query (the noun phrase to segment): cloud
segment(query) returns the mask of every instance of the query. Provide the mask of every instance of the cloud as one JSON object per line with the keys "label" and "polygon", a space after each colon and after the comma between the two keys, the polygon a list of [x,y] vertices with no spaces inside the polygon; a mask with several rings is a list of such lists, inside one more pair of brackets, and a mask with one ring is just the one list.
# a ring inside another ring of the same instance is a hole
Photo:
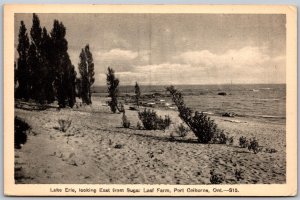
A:
{"label": "cloud", "polygon": [[138,54],[139,53],[128,50],[116,49],[112,49],[112,50],[102,53],[104,52],[99,52],[98,51],[97,56],[99,60],[103,60],[107,61],[114,60],[125,61],[132,60],[136,58],[137,58]]}
{"label": "cloud", "polygon": [[239,68],[247,66],[251,66],[260,65],[270,60],[270,56],[266,52],[265,47],[255,47],[247,46],[240,49],[233,49],[229,50],[222,54],[216,54],[211,52],[207,50],[197,51],[189,51],[182,53],[175,58],[176,60],[181,62],[199,66],[204,67],[215,67],[219,68],[230,67]]}
{"label": "cloud", "polygon": [[247,46],[239,49],[231,49],[221,54],[214,53],[208,50],[192,51],[188,51],[180,53],[175,57],[166,62],[154,64],[150,64],[150,52],[145,50],[136,51],[120,49],[113,49],[106,52],[100,52],[96,53],[97,57],[97,66],[105,66],[96,68],[96,84],[105,84],[107,66],[112,67],[115,71],[117,76],[120,80],[120,85],[133,85],[136,81],[143,85],[153,84],[154,85],[189,84],[210,84],[239,83],[285,83],[285,56],[281,55],[271,56],[267,47],[255,47]]}

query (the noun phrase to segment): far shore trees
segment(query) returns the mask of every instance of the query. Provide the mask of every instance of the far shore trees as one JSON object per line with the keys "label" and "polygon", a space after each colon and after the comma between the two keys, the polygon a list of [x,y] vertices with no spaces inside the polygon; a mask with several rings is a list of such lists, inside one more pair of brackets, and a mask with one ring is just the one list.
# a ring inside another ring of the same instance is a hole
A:
{"label": "far shore trees", "polygon": [[112,68],[108,67],[107,80],[108,91],[108,95],[111,99],[112,100],[108,102],[108,104],[110,107],[112,112],[115,114],[118,108],[118,101],[117,99],[119,91],[118,89],[119,83],[119,81],[115,76],[114,70]]}
{"label": "far shore trees", "polygon": [[88,43],[82,50],[79,57],[80,59],[79,65],[78,65],[80,76],[80,81],[77,82],[80,83],[79,87],[81,87],[80,90],[80,97],[82,98],[82,102],[88,105],[91,104],[92,104],[91,97],[91,87],[93,84],[95,80],[94,77],[94,66],[92,52],[91,54],[90,50]]}
{"label": "far shore trees", "polygon": [[135,88],[135,98],[136,104],[139,108],[140,102],[141,93],[140,88],[137,82],[136,81]]}

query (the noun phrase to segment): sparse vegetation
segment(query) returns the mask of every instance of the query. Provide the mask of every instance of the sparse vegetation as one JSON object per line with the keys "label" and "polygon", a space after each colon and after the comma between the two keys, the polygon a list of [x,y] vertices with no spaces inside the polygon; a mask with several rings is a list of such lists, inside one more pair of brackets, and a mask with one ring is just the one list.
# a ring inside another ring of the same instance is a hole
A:
{"label": "sparse vegetation", "polygon": [[179,137],[185,137],[188,133],[188,132],[191,130],[187,127],[183,125],[185,124],[181,123],[175,128],[175,130]]}
{"label": "sparse vegetation", "polygon": [[211,142],[211,143],[218,144],[223,144],[232,145],[233,143],[233,136],[229,136],[229,134],[227,133],[225,134],[223,130],[218,130],[216,134],[214,136]]}
{"label": "sparse vegetation", "polygon": [[171,122],[171,120],[169,116],[165,116],[164,120],[161,116],[158,116],[154,110],[147,109],[143,109],[145,110],[143,111],[138,112],[139,119],[140,119],[143,125],[146,130],[164,130],[170,126]]}
{"label": "sparse vegetation", "polygon": [[248,150],[250,151],[254,151],[252,152],[256,154],[261,151],[261,147],[260,149],[257,139],[254,137],[255,138],[251,138],[249,142]]}
{"label": "sparse vegetation", "polygon": [[130,126],[130,121],[128,120],[126,115],[124,111],[123,113],[122,118],[122,126],[125,128],[129,128]]}
{"label": "sparse vegetation", "polygon": [[210,172],[210,180],[211,184],[220,184],[224,182],[225,180],[225,176],[223,174],[219,173],[217,173],[213,168]]}
{"label": "sparse vegetation", "polygon": [[276,153],[278,151],[276,149],[272,148],[265,148],[264,152],[265,151],[267,153]]}
{"label": "sparse vegetation", "polygon": [[119,81],[115,76],[114,70],[112,68],[108,68],[107,79],[108,92],[108,96],[111,97],[111,101],[108,102],[108,104],[110,108],[113,113],[117,113],[116,112],[118,108],[118,102],[117,98],[119,93],[118,87],[119,85]]}
{"label": "sparse vegetation", "polygon": [[68,120],[63,119],[59,119],[58,121],[59,125],[59,130],[63,132],[66,132],[69,128],[71,126],[72,120],[66,119]]}
{"label": "sparse vegetation", "polygon": [[16,149],[20,149],[22,145],[26,143],[27,139],[27,131],[31,129],[30,127],[25,121],[18,117],[15,117],[14,126],[15,126],[14,135],[14,146]]}
{"label": "sparse vegetation", "polygon": [[199,143],[207,143],[211,142],[215,135],[219,130],[216,123],[212,120],[207,115],[202,112],[197,112],[197,111],[193,114],[192,110],[188,107],[185,105],[183,97],[181,93],[174,88],[174,86],[171,86],[166,88],[168,92],[172,95],[172,99],[175,104],[177,107],[179,112],[179,116],[188,126],[194,133],[198,139]]}
{"label": "sparse vegetation", "polygon": [[235,177],[237,181],[244,180],[244,170],[239,168],[236,168],[234,172]]}
{"label": "sparse vegetation", "polygon": [[137,128],[138,130],[142,130],[143,127],[142,126],[140,122],[138,120],[137,124]]}
{"label": "sparse vegetation", "polygon": [[239,138],[239,146],[242,148],[247,148],[249,146],[249,142],[246,137],[242,136]]}
{"label": "sparse vegetation", "polygon": [[92,53],[90,52],[90,48],[88,44],[81,50],[81,52],[79,58],[80,58],[80,62],[78,66],[79,71],[80,75],[80,80],[76,82],[80,84],[80,89],[77,89],[80,91],[80,95],[82,99],[82,102],[88,105],[91,104],[92,104],[91,97],[91,87],[93,84],[95,80],[94,77],[94,66]]}
{"label": "sparse vegetation", "polygon": [[140,88],[137,82],[136,81],[135,88],[135,101],[137,106],[139,107],[139,104],[141,103],[139,103],[141,95]]}

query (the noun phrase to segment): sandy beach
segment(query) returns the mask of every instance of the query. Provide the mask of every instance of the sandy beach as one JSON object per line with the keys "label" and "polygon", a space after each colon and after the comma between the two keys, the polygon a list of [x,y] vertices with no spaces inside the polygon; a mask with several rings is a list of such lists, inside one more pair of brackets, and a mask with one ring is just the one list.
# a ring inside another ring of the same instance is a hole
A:
{"label": "sandy beach", "polygon": [[[210,173],[212,169],[224,175],[225,179],[224,184],[257,184],[261,183],[268,184],[275,184],[286,183],[286,156],[285,125],[260,122],[245,118],[241,119],[212,116],[219,127],[234,137],[233,145],[219,144],[199,144],[191,131],[185,138],[175,137],[174,141],[170,140],[170,135],[181,121],[176,110],[155,109],[159,115],[170,115],[172,122],[171,126],[165,131],[158,130],[154,131],[142,130],[137,130],[138,115],[137,111],[128,110],[128,105],[125,105],[126,114],[131,123],[131,127],[127,130],[121,126],[122,114],[113,114],[105,104],[104,98],[94,96],[92,106],[87,106],[76,109],[63,109],[59,111],[53,108],[42,111],[31,111],[15,108],[15,114],[31,126],[31,130],[28,135],[28,139],[21,149],[15,149],[15,177],[16,183],[44,184],[67,183],[81,184],[85,183],[118,184],[210,184]],[[238,146],[240,136],[246,136],[247,138],[256,137],[263,151],[256,154]],[[59,119],[72,119],[72,124],[66,132],[62,132],[57,129]],[[244,180],[237,180],[235,176],[235,169],[243,169]],[[275,148],[277,153],[268,153],[263,150],[267,148]]]}

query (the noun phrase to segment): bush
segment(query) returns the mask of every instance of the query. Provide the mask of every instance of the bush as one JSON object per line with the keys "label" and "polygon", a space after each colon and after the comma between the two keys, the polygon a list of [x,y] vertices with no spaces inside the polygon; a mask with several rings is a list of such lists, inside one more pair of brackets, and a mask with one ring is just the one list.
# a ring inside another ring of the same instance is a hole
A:
{"label": "bush", "polygon": [[215,170],[211,170],[210,173],[211,175],[210,180],[211,184],[220,184],[224,182],[225,178],[223,174],[217,173],[216,174]]}
{"label": "bush", "polygon": [[261,151],[261,147],[260,149],[258,142],[255,137],[251,139],[250,140],[248,148],[249,151],[253,151],[255,154]]}
{"label": "bush", "polygon": [[266,148],[265,151],[267,153],[276,153],[278,151],[276,149],[272,148]]}
{"label": "bush", "polygon": [[240,169],[235,169],[234,173],[235,175],[235,179],[236,177],[237,181],[244,180],[244,170]]}
{"label": "bush", "polygon": [[122,121],[122,126],[125,128],[129,128],[130,126],[130,121],[128,120],[126,114],[125,116],[125,112],[123,112]]}
{"label": "bush", "polygon": [[178,137],[185,137],[186,136],[190,129],[189,128],[184,126],[182,122],[181,124],[176,127],[175,129],[176,133],[180,136]]}
{"label": "bush", "polygon": [[230,137],[228,133],[226,135],[223,130],[218,130],[214,136],[211,142],[215,144],[225,144],[232,145],[233,143],[233,136]]}
{"label": "bush", "polygon": [[234,140],[233,141],[233,136],[229,137],[229,135],[227,135],[227,139],[226,144],[231,145],[232,145]]}
{"label": "bush", "polygon": [[24,121],[18,117],[15,117],[14,126],[14,146],[16,149],[20,149],[22,145],[26,143],[27,139],[27,131],[29,131],[31,129],[29,125]]}
{"label": "bush", "polygon": [[165,116],[164,120],[161,116],[158,116],[154,110],[149,110],[151,109],[146,110],[146,108],[144,111],[138,112],[139,119],[141,120],[143,125],[146,130],[164,130],[170,126],[171,122],[171,120],[169,116]]}
{"label": "bush", "polygon": [[242,148],[247,148],[249,146],[249,142],[246,137],[242,136],[239,138],[239,146]]}
{"label": "bush", "polygon": [[178,91],[172,86],[166,88],[170,93],[172,95],[172,99],[175,104],[177,107],[179,112],[179,116],[188,126],[194,133],[198,139],[199,143],[207,143],[211,142],[215,135],[219,131],[221,131],[217,128],[217,124],[212,120],[207,115],[202,112],[197,112],[197,111],[193,114],[192,110],[188,107],[185,104],[181,93]]}
{"label": "bush", "polygon": [[58,120],[59,126],[59,130],[63,132],[66,132],[70,126],[72,122],[72,120],[68,120],[60,119]]}
{"label": "bush", "polygon": [[123,103],[119,103],[119,112],[124,113],[125,113],[125,109]]}

